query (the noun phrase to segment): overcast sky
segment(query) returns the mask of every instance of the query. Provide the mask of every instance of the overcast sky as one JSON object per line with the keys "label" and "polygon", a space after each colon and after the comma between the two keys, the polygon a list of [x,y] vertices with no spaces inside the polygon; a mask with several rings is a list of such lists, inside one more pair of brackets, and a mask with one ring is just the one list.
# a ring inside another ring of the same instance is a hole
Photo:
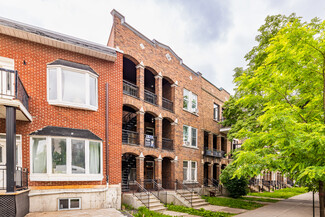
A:
{"label": "overcast sky", "polygon": [[126,22],[148,37],[170,46],[183,60],[183,62],[195,71],[199,71],[208,79],[218,87],[222,87],[233,94],[232,76],[234,67],[246,67],[244,55],[254,46],[258,28],[263,24],[267,15],[284,14],[288,15],[294,12],[308,21],[316,16],[324,20],[325,13],[325,0],[0,0],[0,16],[73,36],[106,45],[112,23],[111,10],[115,9],[125,16]]}

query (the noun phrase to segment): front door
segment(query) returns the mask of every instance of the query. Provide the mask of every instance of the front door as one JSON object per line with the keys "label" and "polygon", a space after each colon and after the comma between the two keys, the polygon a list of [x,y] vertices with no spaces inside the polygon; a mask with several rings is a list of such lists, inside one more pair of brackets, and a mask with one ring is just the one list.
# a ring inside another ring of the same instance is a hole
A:
{"label": "front door", "polygon": [[145,181],[144,185],[146,189],[152,189],[153,187],[153,185],[151,181],[152,180],[154,179],[154,161],[145,161],[144,176]]}

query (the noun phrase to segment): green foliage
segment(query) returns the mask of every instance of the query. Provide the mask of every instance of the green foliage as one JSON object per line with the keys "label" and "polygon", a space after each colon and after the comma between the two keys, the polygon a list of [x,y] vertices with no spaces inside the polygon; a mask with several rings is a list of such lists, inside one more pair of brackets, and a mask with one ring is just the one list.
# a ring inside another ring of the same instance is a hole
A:
{"label": "green foliage", "polygon": [[183,206],[180,206],[168,204],[167,206],[168,210],[185,213],[187,213],[191,215],[201,216],[208,217],[229,217],[235,215],[233,214],[222,212],[217,212],[206,210],[202,208],[200,209],[196,209]]}
{"label": "green foliage", "polygon": [[220,197],[210,197],[205,196],[201,197],[203,198],[209,203],[213,205],[230,207],[233,208],[239,208],[243,209],[252,210],[263,206],[263,204],[258,203],[250,201],[246,201],[239,199],[230,198]]}
{"label": "green foliage", "polygon": [[132,216],[137,217],[144,217],[142,216],[149,217],[172,217],[169,215],[165,215],[157,212],[151,211],[148,209],[144,207],[139,207],[138,212]]}
{"label": "green foliage", "polygon": [[307,193],[308,191],[308,189],[303,187],[298,187],[294,188],[287,188],[276,190],[273,192],[266,192],[254,193],[250,193],[247,195],[256,196],[264,197],[277,198],[282,198],[286,199],[300,194]]}
{"label": "green foliage", "polygon": [[247,195],[248,191],[248,186],[247,188],[248,183],[248,179],[243,176],[239,177],[232,177],[234,176],[235,168],[232,164],[230,164],[223,170],[220,176],[220,180],[221,182],[226,188],[229,193],[229,196],[234,198],[238,198],[242,196]]}
{"label": "green foliage", "polygon": [[123,207],[127,210],[136,210],[136,208],[135,208],[131,205],[130,205],[123,203],[122,206]]}
{"label": "green foliage", "polygon": [[236,138],[244,140],[240,151],[234,153],[235,157],[234,164],[237,168],[235,176],[254,177],[263,171],[280,171],[296,181],[302,185],[306,185],[310,188],[318,188],[318,182],[325,182],[325,159],[323,154],[325,150],[325,99],[324,95],[325,85],[325,22],[315,19],[308,22],[303,22],[293,14],[289,17],[281,16],[268,16],[264,25],[259,30],[261,34],[256,37],[258,44],[245,57],[249,64],[247,69],[237,68],[235,74],[236,94],[226,105],[225,118],[229,119],[227,124],[232,124],[232,128],[229,134],[230,138]]}
{"label": "green foliage", "polygon": [[[279,201],[280,200],[274,199],[265,198],[249,197],[241,197],[240,199],[252,201],[263,202],[268,202],[275,203]],[[250,193],[249,195],[251,195]]]}

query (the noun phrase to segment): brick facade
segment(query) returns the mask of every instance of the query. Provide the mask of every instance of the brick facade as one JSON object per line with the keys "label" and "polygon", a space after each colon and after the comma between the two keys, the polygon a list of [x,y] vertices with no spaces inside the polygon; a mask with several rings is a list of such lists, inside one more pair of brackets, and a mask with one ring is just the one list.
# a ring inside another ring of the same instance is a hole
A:
{"label": "brick facade", "polygon": [[[29,186],[35,189],[58,188],[62,187],[67,188],[80,188],[91,187],[95,185],[106,185],[106,166],[108,166],[109,184],[119,184],[121,181],[121,146],[121,136],[122,106],[122,54],[117,53],[117,58],[115,62],[105,60],[32,42],[9,36],[0,33],[0,56],[14,59],[15,66],[30,98],[29,103],[29,111],[33,118],[32,122],[17,121],[17,133],[22,135],[22,154],[23,159],[22,166],[30,170],[30,138],[29,134],[46,126],[53,126],[83,129],[89,130],[98,136],[103,140],[103,180],[99,182],[98,181],[44,182],[29,181]],[[98,81],[98,111],[91,111],[50,105],[47,101],[47,64],[58,59],[62,59],[88,65],[99,74]],[[106,144],[105,129],[105,84],[109,83],[109,145]],[[0,119],[0,133],[5,133],[5,119]],[[106,162],[105,152],[108,145],[109,149],[109,162]]]}
{"label": "brick facade", "polygon": [[[218,136],[218,148],[220,151],[221,145],[221,136],[226,137],[220,131],[221,126],[217,121],[213,120],[213,103],[217,103],[221,108],[224,103],[229,97],[229,93],[224,90],[219,89],[202,77],[201,73],[194,72],[182,63],[182,61],[168,46],[163,45],[156,41],[151,41],[127,24],[123,16],[117,12],[113,11],[113,24],[108,45],[123,51],[124,57],[134,62],[137,67],[137,76],[136,85],[139,91],[139,98],[123,94],[123,105],[134,108],[138,113],[137,125],[139,136],[139,145],[135,146],[126,144],[122,144],[122,154],[131,153],[137,156],[139,161],[146,156],[151,156],[163,159],[162,174],[158,174],[161,170],[161,166],[157,164],[155,179],[160,179],[166,173],[171,177],[170,180],[183,180],[183,161],[191,160],[196,161],[198,166],[197,173],[197,181],[203,183],[203,168],[204,162],[214,163],[218,164],[220,169],[221,164],[228,164],[229,160],[225,158],[219,159],[203,156],[204,151],[203,147],[204,141],[204,131],[208,131],[212,140],[214,134]],[[144,143],[143,139],[144,129],[143,119],[144,113],[148,113],[153,114],[156,118],[156,135],[158,139],[158,148],[153,148],[144,147]],[[155,76],[155,81],[158,105],[153,105],[144,100],[144,69],[149,69]],[[183,89],[185,88],[197,95],[198,116],[183,109]],[[191,148],[183,146],[183,124],[196,128],[198,133],[197,138],[197,148]],[[158,138],[162,136],[171,136],[174,142],[174,151],[168,151],[161,149],[161,139]],[[174,104],[174,112],[162,109],[161,97],[171,97]],[[171,82],[171,89],[167,90],[163,95],[161,89],[163,88],[162,81],[163,78]],[[137,169],[138,179],[143,178],[143,163],[139,162]],[[162,122],[166,119],[173,123],[167,128],[161,129]],[[229,152],[231,148],[231,143],[227,140],[227,151]],[[164,163],[165,158],[171,159],[171,165],[168,169],[169,160]]]}

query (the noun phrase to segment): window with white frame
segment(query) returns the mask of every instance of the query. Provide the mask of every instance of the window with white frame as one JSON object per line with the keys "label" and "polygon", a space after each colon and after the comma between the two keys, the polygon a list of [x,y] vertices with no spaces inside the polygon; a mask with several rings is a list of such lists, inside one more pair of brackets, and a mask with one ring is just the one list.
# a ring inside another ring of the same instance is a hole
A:
{"label": "window with white frame", "polygon": [[183,109],[184,109],[190,112],[198,114],[197,103],[197,95],[190,91],[186,89],[183,89]]}
{"label": "window with white frame", "polygon": [[197,181],[197,162],[195,161],[183,161],[183,181],[186,182],[190,182]]}
{"label": "window with white frame", "polygon": [[88,109],[93,110],[97,110],[98,106],[98,86],[97,81],[98,76],[91,72],[87,70],[83,70],[65,66],[47,65],[47,88],[48,102],[53,105],[65,106],[70,107]]}
{"label": "window with white frame", "polygon": [[101,158],[102,154],[102,143],[99,141],[88,140],[88,139],[64,137],[34,136],[31,139],[31,180],[38,181],[75,181],[92,180],[94,181],[102,179],[102,162]]}
{"label": "window with white frame", "polygon": [[183,144],[184,146],[193,147],[197,147],[197,129],[186,125],[183,125]]}
{"label": "window with white frame", "polygon": [[214,103],[214,120],[215,120],[219,121],[220,119],[219,115],[220,111],[220,106],[219,105]]}
{"label": "window with white frame", "polygon": [[[22,167],[22,136],[20,135],[16,135],[16,143],[15,154],[15,158],[16,166]],[[0,134],[0,165],[5,165],[6,163],[6,134]]]}

